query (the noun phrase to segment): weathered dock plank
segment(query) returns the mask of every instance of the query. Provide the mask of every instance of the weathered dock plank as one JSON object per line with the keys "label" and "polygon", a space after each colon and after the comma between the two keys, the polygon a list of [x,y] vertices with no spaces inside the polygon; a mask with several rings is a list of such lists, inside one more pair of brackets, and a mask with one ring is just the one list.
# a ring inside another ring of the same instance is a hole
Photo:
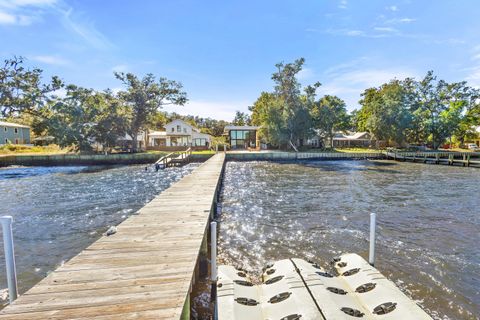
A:
{"label": "weathered dock plank", "polygon": [[122,319],[179,319],[192,284],[192,279],[217,192],[226,154],[217,154],[199,167],[191,174],[186,176],[159,195],[138,212],[117,226],[117,234],[101,238],[48,276],[0,312],[0,319],[22,320],[37,319],[95,319],[99,320]]}

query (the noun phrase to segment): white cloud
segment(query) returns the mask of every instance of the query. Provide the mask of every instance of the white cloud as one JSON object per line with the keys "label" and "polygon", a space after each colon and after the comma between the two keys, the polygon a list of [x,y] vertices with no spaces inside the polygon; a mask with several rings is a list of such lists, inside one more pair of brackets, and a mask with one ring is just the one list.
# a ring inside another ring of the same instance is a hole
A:
{"label": "white cloud", "polygon": [[399,10],[397,6],[395,5],[390,6],[386,7],[387,10],[395,12]]}
{"label": "white cloud", "polygon": [[170,112],[175,112],[182,115],[197,115],[201,117],[209,117],[214,119],[221,120],[231,121],[234,117],[237,110],[243,111],[247,111],[248,106],[252,104],[252,102],[244,101],[229,101],[227,102],[217,101],[191,100],[184,106],[165,106],[163,110]]}
{"label": "white cloud", "polygon": [[300,80],[308,80],[314,77],[315,75],[312,69],[305,67],[303,67],[301,71],[297,74],[297,78]]}
{"label": "white cloud", "polygon": [[74,33],[92,46],[98,49],[103,50],[113,47],[111,43],[101,32],[99,32],[96,28],[93,22],[85,18],[80,15],[75,14],[72,8],[65,9],[57,8],[58,12],[60,12],[62,16],[61,20],[65,28],[69,30]]}
{"label": "white cloud", "polygon": [[50,6],[58,2],[56,1],[58,0],[0,0],[0,7],[4,7],[12,9],[15,9],[20,7],[31,6],[41,7],[42,6]]}
{"label": "white cloud", "polygon": [[394,28],[388,27],[374,27],[375,32],[376,31],[383,32],[398,32],[398,30]]}
{"label": "white cloud", "polygon": [[93,22],[84,16],[75,12],[71,7],[61,0],[0,0],[0,24],[6,24],[24,26],[31,25],[33,22],[41,20],[41,15],[49,13],[58,17],[65,28],[69,31],[75,34],[93,47],[102,50],[111,48],[112,44],[101,32],[97,30]]}
{"label": "white cloud", "polygon": [[117,65],[112,68],[112,72],[127,72],[129,70],[128,65],[124,64],[119,64],[121,65]]}
{"label": "white cloud", "polygon": [[34,9],[51,6],[55,4],[57,0],[0,0],[0,24],[9,25],[27,26],[38,20],[39,20],[38,13],[37,11],[31,11]]}
{"label": "white cloud", "polygon": [[350,110],[352,110],[358,107],[358,103],[364,90],[371,87],[376,87],[395,78],[399,79],[403,79],[407,77],[419,77],[419,73],[414,70],[405,67],[387,68],[380,68],[370,67],[370,64],[379,64],[370,59],[362,57],[352,61],[335,66],[327,70],[322,78],[323,85],[318,89],[317,94],[322,95],[326,94],[333,95],[337,95],[345,101]]}
{"label": "white cloud", "polygon": [[347,9],[348,2],[346,1],[348,0],[341,0],[339,3],[338,8],[343,9]]}
{"label": "white cloud", "polygon": [[7,25],[8,24],[16,24],[17,20],[16,16],[5,12],[0,11],[0,25],[3,24]]}
{"label": "white cloud", "polygon": [[404,24],[411,23],[417,21],[416,19],[412,18],[405,17],[403,18],[397,18],[385,20],[385,23],[390,24],[401,24],[406,23]]}
{"label": "white cloud", "polygon": [[31,57],[32,60],[40,62],[45,64],[52,65],[57,65],[59,66],[64,65],[68,65],[70,62],[62,57],[50,55],[39,55]]}

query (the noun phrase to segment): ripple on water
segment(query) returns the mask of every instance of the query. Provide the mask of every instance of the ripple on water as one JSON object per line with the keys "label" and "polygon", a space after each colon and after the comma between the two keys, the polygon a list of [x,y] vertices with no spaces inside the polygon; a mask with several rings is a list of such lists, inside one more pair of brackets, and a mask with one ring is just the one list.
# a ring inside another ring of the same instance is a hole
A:
{"label": "ripple on water", "polygon": [[480,169],[378,161],[306,161],[293,163],[255,162],[227,162],[223,188],[219,231],[219,261],[242,267],[259,278],[262,266],[270,261],[294,256],[314,259],[324,265],[335,255],[353,251],[367,257],[368,244],[369,212],[378,213],[377,267],[411,297],[418,302],[436,319],[475,319],[480,312],[480,250],[478,245],[480,225],[480,199],[478,193]]}

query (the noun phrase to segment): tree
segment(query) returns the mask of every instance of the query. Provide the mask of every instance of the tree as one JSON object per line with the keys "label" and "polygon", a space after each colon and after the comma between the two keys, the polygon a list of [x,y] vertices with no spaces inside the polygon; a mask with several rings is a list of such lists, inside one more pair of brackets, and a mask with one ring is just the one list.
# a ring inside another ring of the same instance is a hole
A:
{"label": "tree", "polygon": [[322,137],[329,137],[330,145],[333,149],[333,139],[336,132],[349,130],[350,125],[350,119],[347,113],[345,102],[339,98],[335,96],[326,95],[315,104],[312,110],[312,115],[314,127],[319,135]]}
{"label": "tree", "polygon": [[132,148],[135,153],[137,146],[137,137],[140,131],[146,129],[146,124],[151,116],[165,105],[171,104],[178,105],[184,105],[187,101],[186,93],[183,91],[183,87],[181,83],[161,77],[157,82],[153,74],[148,74],[140,80],[136,75],[129,73],[115,73],[116,78],[120,80],[126,87],[126,91],[122,91],[118,93],[119,97],[124,101],[131,111],[127,131],[132,138]]}
{"label": "tree", "polygon": [[56,142],[63,147],[72,146],[76,149],[82,151],[91,151],[93,143],[101,144],[105,151],[114,146],[119,138],[125,135],[128,109],[110,91],[100,92],[75,86],[70,84],[66,89],[66,97],[52,102],[39,110],[39,115],[33,123],[34,132],[38,134],[46,134],[54,137]]}
{"label": "tree", "polygon": [[301,70],[305,60],[301,58],[292,63],[280,63],[276,65],[277,71],[271,76],[275,84],[273,93],[263,92],[254,104],[249,109],[252,113],[251,120],[251,124],[261,126],[259,133],[262,140],[275,146],[284,147],[290,144],[294,145],[301,144],[303,140],[311,135],[311,120],[310,111],[313,105],[316,90],[320,85],[320,83],[305,87],[303,94],[302,88],[296,77]]}
{"label": "tree", "polygon": [[23,113],[27,113],[36,115],[39,109],[47,103],[49,99],[49,95],[64,86],[62,82],[59,78],[54,76],[48,84],[42,84],[41,80],[42,74],[42,70],[37,68],[30,70],[24,66],[24,59],[21,57],[15,57],[12,59],[6,59],[3,66],[0,69],[0,113],[3,117],[14,116],[19,116]]}
{"label": "tree", "polygon": [[466,82],[451,83],[450,84],[443,80],[439,80],[434,76],[433,71],[429,71],[425,77],[417,83],[417,88],[419,105],[419,114],[423,116],[423,125],[426,130],[426,134],[432,143],[433,149],[437,149],[439,145],[458,130],[464,117],[464,112],[471,102],[473,97],[478,93],[467,86]]}
{"label": "tree", "polygon": [[356,115],[357,126],[359,130],[367,131],[373,134],[378,141],[382,140],[388,143],[394,142],[398,145],[402,145],[406,139],[406,131],[411,125],[411,115],[409,109],[409,101],[410,97],[404,87],[404,83],[399,80],[393,80],[377,88],[368,88],[362,95],[363,99],[359,101],[362,107]]}
{"label": "tree", "polygon": [[315,91],[321,84],[317,82],[312,86],[307,86],[305,90],[306,96],[301,96],[301,86],[297,78],[298,73],[301,71],[305,60],[303,57],[291,63],[278,63],[276,66],[278,71],[272,75],[272,79],[275,83],[274,92],[278,100],[275,104],[278,109],[279,115],[271,115],[278,120],[277,138],[280,145],[288,143],[294,145],[311,135],[311,121],[309,108],[315,95]]}
{"label": "tree", "polygon": [[102,145],[102,149],[106,152],[110,149],[115,146],[120,137],[124,137],[127,129],[127,122],[129,110],[121,100],[114,96],[111,91],[108,90],[104,92],[96,92],[85,100],[86,107],[94,110],[91,121],[92,125],[92,138],[98,143]]}
{"label": "tree", "polygon": [[94,124],[92,121],[96,111],[88,102],[88,98],[93,94],[93,90],[77,87],[73,85],[69,85],[66,89],[66,97],[62,99],[58,98],[38,110],[40,115],[33,124],[33,129],[35,133],[40,134],[44,133],[53,136],[55,140],[61,147],[74,146],[77,150],[86,151],[91,150],[91,146],[93,141],[93,130]]}
{"label": "tree", "polygon": [[250,123],[250,119],[248,115],[249,114],[243,113],[245,112],[236,111],[235,117],[233,120],[233,125],[240,126],[244,126],[249,124]]}

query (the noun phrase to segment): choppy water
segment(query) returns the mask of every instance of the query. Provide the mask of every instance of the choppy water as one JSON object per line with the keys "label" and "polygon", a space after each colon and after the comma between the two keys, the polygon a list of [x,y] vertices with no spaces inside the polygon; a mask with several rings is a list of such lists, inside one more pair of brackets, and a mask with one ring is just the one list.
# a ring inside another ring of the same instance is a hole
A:
{"label": "choppy water", "polygon": [[480,169],[380,161],[310,161],[297,163],[248,162],[229,162],[226,168],[220,216],[219,256],[222,262],[244,267],[252,273],[257,272],[269,261],[292,257],[310,258],[324,265],[339,253],[354,252],[368,258],[369,212],[377,212],[377,256],[376,267],[419,303],[436,319],[480,319]]}
{"label": "choppy water", "polygon": [[[21,293],[32,286],[65,261],[71,258],[97,239],[112,225],[116,225],[142,207],[154,197],[173,183],[196,168],[199,164],[190,164],[181,168],[168,168],[155,173],[150,166],[150,171],[146,172],[144,165],[113,167],[40,167],[18,168],[0,168],[0,215],[11,215],[14,219],[13,227],[19,289]],[[6,288],[5,268],[3,254],[3,244],[0,244],[0,288]]]}

